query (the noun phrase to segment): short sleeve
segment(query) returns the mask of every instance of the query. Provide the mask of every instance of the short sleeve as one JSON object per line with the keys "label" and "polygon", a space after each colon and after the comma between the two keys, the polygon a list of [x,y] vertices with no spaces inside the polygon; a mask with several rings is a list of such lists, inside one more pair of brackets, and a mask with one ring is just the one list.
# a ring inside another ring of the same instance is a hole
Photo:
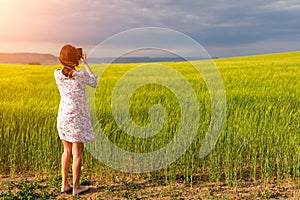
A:
{"label": "short sleeve", "polygon": [[88,85],[94,88],[98,87],[97,86],[97,76],[93,74],[91,75],[89,74],[85,71],[81,71],[82,73],[83,82]]}

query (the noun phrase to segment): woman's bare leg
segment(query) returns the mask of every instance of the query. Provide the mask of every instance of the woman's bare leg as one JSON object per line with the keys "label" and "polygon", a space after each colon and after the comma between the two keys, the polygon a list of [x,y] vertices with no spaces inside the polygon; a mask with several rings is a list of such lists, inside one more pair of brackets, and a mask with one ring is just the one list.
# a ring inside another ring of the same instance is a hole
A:
{"label": "woman's bare leg", "polygon": [[85,191],[89,189],[88,187],[84,186],[80,186],[80,180],[81,166],[81,162],[83,147],[83,143],[73,143],[72,153],[73,155],[73,195],[78,194]]}
{"label": "woman's bare leg", "polygon": [[68,142],[64,140],[62,140],[62,142],[64,146],[64,151],[62,155],[61,161],[62,169],[62,184],[61,191],[64,192],[65,192],[71,189],[71,187],[68,181],[68,173],[70,164],[70,160],[72,153],[72,143]]}

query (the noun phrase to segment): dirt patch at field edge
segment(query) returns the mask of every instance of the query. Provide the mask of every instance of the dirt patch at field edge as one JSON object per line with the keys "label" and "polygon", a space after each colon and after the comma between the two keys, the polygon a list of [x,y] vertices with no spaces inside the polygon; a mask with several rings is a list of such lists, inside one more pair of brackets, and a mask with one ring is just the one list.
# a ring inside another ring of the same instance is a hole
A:
{"label": "dirt patch at field edge", "polygon": [[107,182],[103,179],[90,179],[84,184],[88,184],[91,187],[89,191],[76,197],[70,194],[60,193],[59,190],[59,186],[55,186],[55,183],[49,178],[45,178],[30,176],[17,177],[19,178],[0,177],[0,194],[7,193],[10,188],[11,193],[16,193],[20,189],[12,187],[25,180],[27,184],[35,184],[38,182],[39,185],[44,187],[43,190],[54,195],[49,198],[72,199],[151,199],[300,199],[300,186],[288,181],[274,182],[265,186],[262,182],[258,181],[255,183],[251,181],[239,181],[239,186],[235,187],[229,186],[223,183],[218,184],[214,183],[202,182],[196,183],[191,186],[181,183],[172,183],[167,185],[157,184],[159,182],[142,180],[129,180],[113,181]]}

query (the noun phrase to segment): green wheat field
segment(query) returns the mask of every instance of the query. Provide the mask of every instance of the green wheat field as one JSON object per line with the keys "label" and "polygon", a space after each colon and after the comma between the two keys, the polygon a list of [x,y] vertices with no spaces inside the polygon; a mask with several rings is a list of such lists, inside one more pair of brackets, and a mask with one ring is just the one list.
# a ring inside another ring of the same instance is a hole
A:
{"label": "green wheat field", "polygon": [[[161,64],[171,67],[183,75],[189,82],[194,90],[199,101],[200,122],[195,139],[187,150],[179,159],[160,170],[143,174],[142,176],[160,181],[165,184],[181,181],[189,185],[195,184],[199,181],[216,182],[223,182],[234,187],[238,187],[241,180],[261,181],[266,185],[275,180],[280,183],[287,181],[294,183],[299,189],[300,179],[300,51],[274,54],[215,59],[214,63],[222,76],[226,93],[226,119],[220,136],[213,150],[203,160],[199,156],[199,151],[210,121],[211,102],[209,92],[202,78],[188,62],[170,62]],[[53,74],[54,70],[62,66],[49,66],[0,64],[0,90],[1,94],[0,107],[0,175],[14,177],[27,173],[55,175],[60,173],[60,159],[63,148],[56,129],[56,121],[60,97]],[[111,94],[115,85],[122,76],[131,69],[140,64],[111,64],[99,79],[95,100],[95,107],[98,123],[112,142],[123,149],[134,152],[149,152],[154,151],[167,144],[175,137],[180,123],[180,106],[172,91],[158,85],[150,84],[141,87],[132,94],[129,104],[130,113],[134,122],[142,126],[150,123],[149,110],[153,104],[160,104],[166,111],[166,122],[158,134],[150,138],[136,138],[127,134],[118,127],[113,117],[110,102]],[[97,176],[113,177],[122,173],[105,166],[85,149],[83,157],[83,173],[90,177]],[[92,69],[96,72],[103,70],[104,65],[100,64],[95,65],[91,64]],[[169,82],[176,81],[174,77],[169,77]],[[135,79],[144,79],[142,74]],[[127,177],[136,175],[127,173]]]}

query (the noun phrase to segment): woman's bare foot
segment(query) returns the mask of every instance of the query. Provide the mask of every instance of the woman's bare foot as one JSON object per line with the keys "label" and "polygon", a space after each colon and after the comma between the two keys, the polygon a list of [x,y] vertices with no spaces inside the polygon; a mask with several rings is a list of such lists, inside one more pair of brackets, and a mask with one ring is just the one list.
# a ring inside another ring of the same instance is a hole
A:
{"label": "woman's bare foot", "polygon": [[79,186],[79,187],[75,189],[74,187],[73,190],[73,195],[75,195],[80,194],[89,190],[89,187],[87,186]]}
{"label": "woman's bare foot", "polygon": [[69,185],[62,185],[61,190],[61,192],[63,192],[67,193],[71,191],[72,189],[73,188]]}

